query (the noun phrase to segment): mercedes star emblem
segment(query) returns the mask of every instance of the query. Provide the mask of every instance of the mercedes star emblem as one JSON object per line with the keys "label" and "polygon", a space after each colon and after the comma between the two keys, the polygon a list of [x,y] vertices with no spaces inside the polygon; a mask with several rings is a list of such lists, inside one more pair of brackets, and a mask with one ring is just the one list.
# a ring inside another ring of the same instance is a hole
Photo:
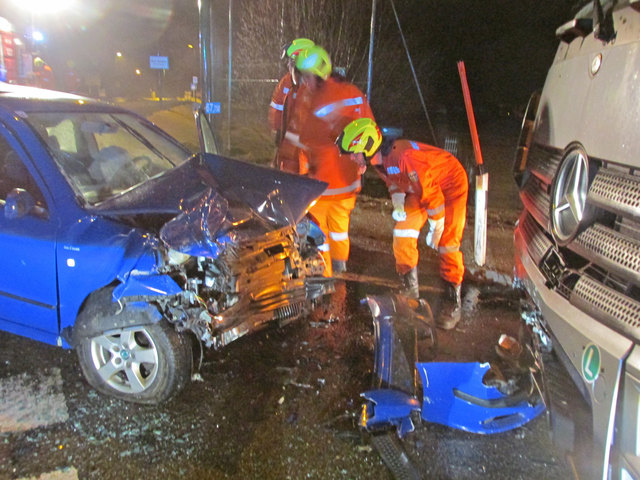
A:
{"label": "mercedes star emblem", "polygon": [[578,232],[581,222],[584,218],[588,188],[588,161],[583,150],[579,147],[571,150],[565,157],[556,175],[552,198],[551,213],[552,231],[557,242],[561,245],[565,245],[573,239]]}

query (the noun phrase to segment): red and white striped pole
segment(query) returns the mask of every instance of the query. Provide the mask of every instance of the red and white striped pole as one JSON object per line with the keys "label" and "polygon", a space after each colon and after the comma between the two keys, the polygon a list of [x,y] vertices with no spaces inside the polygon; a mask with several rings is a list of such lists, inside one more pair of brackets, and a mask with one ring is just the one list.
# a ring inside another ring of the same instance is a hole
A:
{"label": "red and white striped pole", "polygon": [[461,82],[465,105],[472,141],[476,165],[475,215],[474,236],[474,257],[475,261],[478,266],[484,266],[486,259],[487,208],[488,188],[488,174],[483,162],[477,130],[466,73],[465,65],[463,61],[458,61],[457,65]]}

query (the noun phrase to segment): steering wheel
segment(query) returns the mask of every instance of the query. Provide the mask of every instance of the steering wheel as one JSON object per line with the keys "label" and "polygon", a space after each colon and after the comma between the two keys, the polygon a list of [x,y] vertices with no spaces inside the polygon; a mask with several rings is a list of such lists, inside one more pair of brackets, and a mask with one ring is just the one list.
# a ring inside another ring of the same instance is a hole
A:
{"label": "steering wheel", "polygon": [[151,158],[146,155],[142,155],[133,157],[132,162],[136,167],[140,171],[146,175],[151,176],[149,171],[152,164]]}

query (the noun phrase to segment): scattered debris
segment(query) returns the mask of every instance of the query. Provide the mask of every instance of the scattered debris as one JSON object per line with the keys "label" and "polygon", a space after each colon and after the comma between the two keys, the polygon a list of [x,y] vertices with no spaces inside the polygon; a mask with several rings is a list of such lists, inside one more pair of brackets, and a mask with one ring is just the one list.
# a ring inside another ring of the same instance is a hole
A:
{"label": "scattered debris", "polygon": [[308,389],[312,389],[313,388],[311,385],[302,383],[299,383],[289,379],[284,383],[287,385],[291,385],[296,387]]}
{"label": "scattered debris", "polygon": [[321,322],[311,321],[313,322],[309,322],[309,325],[314,328],[329,328],[329,323],[325,322]]}
{"label": "scattered debris", "polygon": [[518,341],[514,338],[508,335],[502,334],[499,339],[498,343],[495,348],[498,355],[502,358],[509,360],[517,360],[522,353],[522,347]]}

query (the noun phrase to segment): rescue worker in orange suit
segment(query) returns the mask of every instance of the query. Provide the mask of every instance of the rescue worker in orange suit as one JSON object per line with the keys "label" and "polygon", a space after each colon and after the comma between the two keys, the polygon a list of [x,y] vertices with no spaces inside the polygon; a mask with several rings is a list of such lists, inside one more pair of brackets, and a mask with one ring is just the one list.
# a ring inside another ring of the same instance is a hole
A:
{"label": "rescue worker in orange suit", "polygon": [[[419,295],[418,273],[417,268],[419,257],[417,245],[419,234],[426,222],[430,226],[425,238],[427,245],[440,253],[440,276],[443,282],[444,292],[440,299],[436,325],[447,330],[455,327],[461,316],[461,285],[464,274],[463,256],[460,247],[466,219],[466,207],[468,192],[468,182],[465,169],[455,157],[444,150],[422,143],[403,139],[385,138],[380,149],[370,162],[387,184],[392,200],[393,210],[392,217],[396,222],[393,233],[393,250],[396,263],[396,269],[402,280],[405,295],[417,299]],[[367,135],[362,135],[358,141],[365,142]]]}
{"label": "rescue worker in orange suit", "polygon": [[275,142],[277,149],[273,164],[275,168],[294,173],[299,173],[298,150],[298,135],[290,121],[294,110],[298,87],[300,83],[299,74],[295,68],[295,61],[298,55],[302,50],[314,46],[314,42],[306,38],[297,38],[283,48],[282,58],[287,58],[288,71],[282,78],[273,92],[269,109],[268,118],[269,125],[274,133]]}
{"label": "rescue worker in orange suit", "polygon": [[355,206],[357,195],[361,188],[361,177],[367,165],[353,162],[350,154],[341,152],[335,142],[351,121],[361,118],[373,118],[372,112],[364,94],[355,86],[337,74],[332,75],[332,66],[328,53],[321,47],[315,46],[301,52],[296,59],[296,68],[301,73],[303,80],[296,103],[296,113],[293,121],[300,126],[300,172],[327,183],[328,187],[310,211],[328,240],[320,248],[325,260],[327,277],[345,271],[350,249],[349,231],[350,215]]}
{"label": "rescue worker in orange suit", "polygon": [[40,88],[51,89],[55,88],[55,78],[51,67],[40,57],[36,57],[33,62],[33,68],[35,79],[35,85]]}

